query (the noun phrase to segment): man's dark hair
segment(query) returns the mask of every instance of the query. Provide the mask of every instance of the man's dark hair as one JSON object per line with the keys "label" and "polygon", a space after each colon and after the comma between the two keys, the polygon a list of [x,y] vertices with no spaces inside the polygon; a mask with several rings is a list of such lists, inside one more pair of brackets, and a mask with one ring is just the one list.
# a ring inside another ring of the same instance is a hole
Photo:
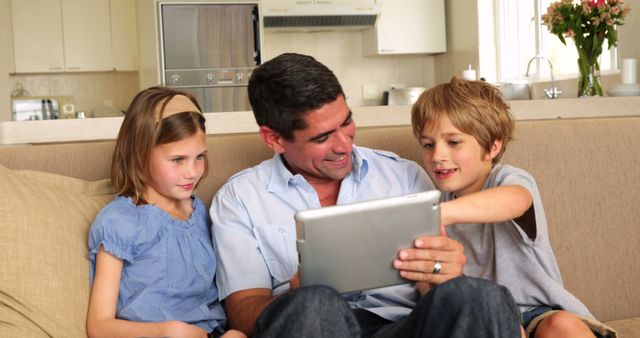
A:
{"label": "man's dark hair", "polygon": [[253,71],[249,81],[248,88],[249,99],[258,125],[267,126],[281,135],[284,139],[289,141],[293,140],[293,132],[307,127],[303,119],[307,113],[335,100],[344,93],[341,86],[333,72],[327,67],[310,56],[293,53],[285,53],[261,65]]}

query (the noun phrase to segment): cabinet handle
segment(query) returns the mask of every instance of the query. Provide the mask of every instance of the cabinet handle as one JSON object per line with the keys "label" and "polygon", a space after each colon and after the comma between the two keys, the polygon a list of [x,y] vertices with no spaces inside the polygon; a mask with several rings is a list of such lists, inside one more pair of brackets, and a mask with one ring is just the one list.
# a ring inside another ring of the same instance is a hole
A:
{"label": "cabinet handle", "polygon": [[77,67],[77,66],[75,67],[67,67],[68,70],[80,70],[81,68],[82,67]]}
{"label": "cabinet handle", "polygon": [[53,71],[57,70],[61,70],[64,68],[60,67],[49,67],[49,70]]}
{"label": "cabinet handle", "polygon": [[390,53],[395,51],[395,49],[381,49],[380,52],[383,53]]}

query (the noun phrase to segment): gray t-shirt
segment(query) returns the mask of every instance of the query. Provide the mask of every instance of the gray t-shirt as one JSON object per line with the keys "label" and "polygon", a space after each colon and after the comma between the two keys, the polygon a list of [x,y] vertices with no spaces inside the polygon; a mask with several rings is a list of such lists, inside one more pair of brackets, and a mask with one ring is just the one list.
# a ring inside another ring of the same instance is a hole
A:
{"label": "gray t-shirt", "polygon": [[[486,224],[458,224],[447,227],[447,235],[463,243],[468,260],[464,270],[465,275],[486,279],[508,287],[522,312],[537,306],[545,305],[562,308],[573,313],[589,317],[593,317],[584,304],[564,288],[560,272],[549,241],[547,223],[539,191],[533,177],[526,171],[511,166],[497,164],[491,171],[483,189],[509,185],[519,185],[529,190],[532,196],[535,215],[535,233],[533,240],[515,221]],[[455,198],[453,193],[443,193],[442,201],[448,201]]]}

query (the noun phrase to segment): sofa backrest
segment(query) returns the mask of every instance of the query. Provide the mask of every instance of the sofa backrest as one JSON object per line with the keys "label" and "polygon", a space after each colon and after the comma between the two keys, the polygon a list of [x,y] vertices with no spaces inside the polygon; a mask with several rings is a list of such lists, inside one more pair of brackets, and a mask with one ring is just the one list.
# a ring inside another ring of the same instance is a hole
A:
{"label": "sofa backrest", "polygon": [[[515,140],[510,144],[502,162],[524,168],[533,174],[540,188],[549,225],[550,235],[566,287],[585,303],[599,319],[604,321],[640,316],[640,288],[636,285],[640,277],[640,265],[634,261],[640,254],[640,211],[637,206],[640,194],[640,117],[525,121],[517,121]],[[109,177],[110,164],[114,141],[30,146],[0,147],[0,164],[11,168],[45,171],[88,180],[95,180]],[[214,193],[232,174],[272,156],[271,152],[262,142],[257,133],[208,136],[210,173],[200,184],[197,194],[208,206]],[[420,148],[409,126],[358,128],[356,144],[393,151],[402,157],[421,162]]]}
{"label": "sofa backrest", "polygon": [[600,320],[620,319],[640,316],[640,264],[635,260],[640,254],[640,117],[567,120],[523,121],[516,125],[516,139],[501,161],[524,168],[533,174],[540,188],[548,222],[551,241],[567,288],[583,301]]}

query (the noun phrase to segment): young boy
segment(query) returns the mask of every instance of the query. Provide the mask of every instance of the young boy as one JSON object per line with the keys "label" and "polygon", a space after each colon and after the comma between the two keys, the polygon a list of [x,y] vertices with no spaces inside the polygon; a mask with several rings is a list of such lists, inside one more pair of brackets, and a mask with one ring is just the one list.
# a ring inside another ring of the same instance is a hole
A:
{"label": "young boy", "polygon": [[498,163],[512,137],[515,124],[507,106],[496,87],[481,81],[466,81],[453,78],[451,82],[439,85],[424,92],[412,107],[412,128],[423,149],[424,167],[436,186],[443,192],[441,214],[448,235],[463,243],[468,261],[464,269],[466,275],[490,280],[509,288],[522,311],[521,322],[529,337],[594,337],[594,333],[606,336],[608,328],[595,320],[585,305],[563,287],[560,272],[548,238],[547,224],[540,195],[533,177],[525,170]]}

